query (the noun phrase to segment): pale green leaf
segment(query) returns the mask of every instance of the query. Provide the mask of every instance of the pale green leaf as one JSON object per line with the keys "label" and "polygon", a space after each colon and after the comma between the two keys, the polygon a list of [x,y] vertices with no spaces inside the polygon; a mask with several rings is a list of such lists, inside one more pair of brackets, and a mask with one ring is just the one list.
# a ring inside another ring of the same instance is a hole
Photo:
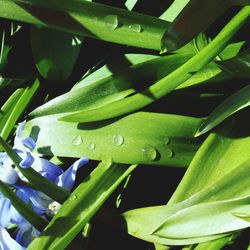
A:
{"label": "pale green leaf", "polygon": [[201,119],[182,116],[153,113],[139,112],[122,118],[109,121],[89,124],[67,123],[58,121],[58,115],[45,116],[28,121],[25,127],[25,134],[30,134],[37,139],[37,147],[38,152],[48,155],[52,155],[78,158],[84,156],[91,159],[100,160],[109,158],[114,162],[118,163],[137,164],[141,163],[157,165],[186,166],[190,162],[199,146],[199,141],[193,138],[193,134],[201,122]]}

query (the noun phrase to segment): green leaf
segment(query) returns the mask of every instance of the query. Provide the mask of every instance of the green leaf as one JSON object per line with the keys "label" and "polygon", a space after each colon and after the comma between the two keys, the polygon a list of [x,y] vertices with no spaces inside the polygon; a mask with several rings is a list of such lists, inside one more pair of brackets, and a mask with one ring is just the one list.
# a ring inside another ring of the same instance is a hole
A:
{"label": "green leaf", "polygon": [[169,8],[162,14],[160,18],[165,20],[169,22],[173,22],[174,20],[187,4],[191,0],[175,0]]}
{"label": "green leaf", "polygon": [[202,237],[216,234],[225,233],[245,228],[250,227],[250,223],[240,219],[233,215],[235,211],[243,213],[250,210],[250,195],[242,198],[219,201],[198,204],[182,210],[171,216],[153,233],[158,236],[168,238],[178,238],[176,239],[185,238],[189,238]]}
{"label": "green leaf", "polygon": [[221,68],[227,72],[239,77],[241,77],[250,78],[250,49],[247,49],[247,50],[238,55],[237,56],[227,60],[223,61],[218,61],[217,63]]}
{"label": "green leaf", "polygon": [[71,34],[56,30],[36,27],[31,27],[30,33],[31,39],[31,44],[34,60],[37,68],[42,76],[48,80],[53,81],[63,81],[67,79],[71,74],[75,65],[81,46],[82,42],[82,38],[79,36],[75,36]]}
{"label": "green leaf", "polygon": [[96,78],[96,74],[92,77],[93,81],[88,80],[91,75],[87,78],[82,80],[73,90],[63,95],[58,97],[39,107],[31,113],[31,116],[37,116],[61,113],[73,112],[81,110],[91,110],[102,107],[110,103],[123,99],[129,95],[134,94],[137,88],[143,89],[150,83],[158,80],[182,64],[193,55],[187,53],[161,57],[149,57],[149,59],[129,67],[127,67],[123,70],[113,75],[112,75],[98,79],[100,73],[103,74],[104,69],[99,73],[99,71]]}
{"label": "green leaf", "polygon": [[39,190],[55,200],[56,201],[60,203],[62,203],[69,197],[70,193],[66,190],[58,186],[48,179],[44,177],[38,173],[32,168],[24,168],[20,167],[19,163],[21,162],[21,159],[17,153],[10,147],[8,143],[4,141],[2,137],[0,137],[0,143],[4,149],[5,151],[11,159],[20,172],[27,178],[30,183],[35,189]]}
{"label": "green leaf", "polygon": [[250,222],[250,217],[249,210],[245,212],[243,212],[237,211],[232,213],[232,215],[242,219],[248,222]]}
{"label": "green leaf", "polygon": [[[247,160],[246,162],[232,170],[212,184],[208,185],[200,191],[188,197],[180,202],[172,203],[171,202],[166,206],[147,207],[128,211],[123,214],[124,217],[127,223],[128,232],[133,235],[139,238],[155,243],[172,245],[189,244],[211,240],[206,237],[223,237],[225,234],[207,235],[195,235],[186,238],[181,232],[181,228],[179,228],[180,233],[178,237],[155,235],[151,233],[162,227],[168,219],[183,213],[186,211],[193,211],[192,209],[196,210],[197,207],[206,204],[220,202],[224,200],[235,200],[240,197],[244,197],[248,196],[250,192],[249,181],[250,160]],[[216,230],[217,227],[212,226],[213,220],[209,220],[210,224],[209,230]],[[207,209],[204,210],[203,207],[198,211],[206,213]],[[192,224],[189,224],[189,230],[191,234],[194,231],[190,230]],[[193,220],[193,224],[197,222],[198,218]],[[192,189],[194,185],[189,185],[189,189]],[[206,219],[206,217],[203,213],[204,219]],[[172,226],[176,226],[174,222]],[[209,216],[210,212],[206,215]],[[223,225],[222,221],[220,225]],[[206,226],[205,229],[209,227]]]}
{"label": "green leaf", "polygon": [[45,116],[31,120],[26,123],[24,133],[33,135],[37,140],[37,151],[46,155],[53,155],[67,157],[82,157],[83,155],[90,159],[99,160],[108,158],[117,163],[138,164],[140,163],[157,165],[186,166],[191,160],[199,145],[199,141],[193,138],[193,133],[200,124],[201,119],[182,116],[152,113],[140,112],[122,118],[106,122],[92,123],[88,124],[68,123],[57,121],[58,115]]}
{"label": "green leaf", "polygon": [[207,132],[219,124],[224,120],[236,112],[250,105],[250,85],[247,85],[247,86],[241,89],[232,95],[228,98],[213,111],[203,123],[202,123],[195,136],[198,136],[203,134]]}
{"label": "green leaf", "polygon": [[48,224],[47,220],[46,220],[37,214],[30,206],[25,204],[9,187],[9,186],[1,181],[0,182],[0,190],[3,195],[11,201],[11,203],[22,216],[34,226],[37,230],[42,231]]}
{"label": "green leaf", "polygon": [[46,250],[49,249],[64,249],[83,228],[86,224],[98,210],[112,193],[125,178],[134,170],[136,166],[126,167],[128,166],[114,164],[103,162],[98,165],[97,167],[83,183],[79,185],[66,202],[62,206],[56,215],[38,238],[34,239],[28,248],[29,250],[36,249]]}
{"label": "green leaf", "polygon": [[[23,94],[24,90],[20,88],[21,89],[17,89],[8,99],[4,104],[1,109],[0,120],[0,131],[2,131],[11,113],[17,102],[21,96]],[[3,138],[6,139],[8,138]]]}
{"label": "green leaf", "polygon": [[24,89],[17,90],[8,100],[2,108],[3,116],[1,117],[0,126],[1,131],[0,136],[4,139],[6,140],[9,136],[14,126],[19,118],[23,113],[33,98],[37,91],[41,83],[37,80],[35,80],[33,84],[29,86]]}
{"label": "green leaf", "polygon": [[247,20],[250,14],[250,7],[244,7],[224,28],[210,44],[177,69],[143,91],[123,99],[104,106],[94,110],[78,112],[60,118],[60,120],[71,122],[89,122],[107,119],[126,114],[133,112],[150,104],[156,100],[164,96],[170,92],[192,76],[194,73],[198,71],[206,65],[225,48],[234,35]]}
{"label": "green leaf", "polygon": [[[74,34],[86,36],[116,43],[151,49],[160,50],[160,41],[161,37],[167,28],[169,23],[154,17],[141,14],[109,6],[102,4],[85,1],[65,0],[61,0],[59,5],[57,0],[46,1],[26,0],[4,0],[0,2],[1,13],[0,11],[0,17],[12,19],[37,25],[39,26],[52,28],[67,32]],[[52,18],[56,16],[61,18]]]}
{"label": "green leaf", "polygon": [[[238,116],[234,120],[227,123],[215,133],[210,135],[199,148],[182,180],[167,205],[163,206],[144,208],[128,211],[124,214],[127,224],[128,232],[134,236],[154,243],[170,245],[190,244],[212,240],[212,238],[206,238],[209,236],[195,238],[177,239],[167,238],[150,235],[156,229],[170,216],[180,211],[189,207],[207,202],[236,199],[250,194],[249,185],[249,155],[250,145],[249,128],[249,121],[246,121],[244,115]],[[225,234],[218,234],[213,235],[214,239],[225,236]]]}
{"label": "green leaf", "polygon": [[189,1],[185,7],[171,24],[169,28],[163,36],[162,39],[162,50],[169,51],[173,51],[181,47],[191,41],[194,37],[196,35],[203,31],[230,7],[230,3],[228,1],[220,0],[210,0],[209,2],[205,2],[201,5],[199,1]]}

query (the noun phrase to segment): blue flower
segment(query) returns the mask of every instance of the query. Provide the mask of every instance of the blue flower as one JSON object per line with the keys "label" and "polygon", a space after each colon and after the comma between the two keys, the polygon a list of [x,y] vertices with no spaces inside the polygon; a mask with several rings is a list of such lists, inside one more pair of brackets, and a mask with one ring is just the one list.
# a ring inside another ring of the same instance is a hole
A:
{"label": "blue flower", "polygon": [[[43,158],[37,153],[33,152],[36,146],[35,141],[30,137],[22,137],[22,133],[25,123],[23,122],[18,127],[14,141],[14,149],[21,159],[20,166],[24,168],[28,168],[31,167],[43,176],[53,182],[57,185],[70,191],[75,183],[77,170],[89,161],[85,158],[81,158],[72,164],[65,172],[58,166],[48,160]],[[61,205],[43,193],[33,189],[23,184],[28,181],[21,173],[18,169],[13,166],[13,163],[6,153],[0,153],[0,179],[4,182],[13,186],[17,190],[16,193],[26,204],[32,204],[33,210],[42,216],[48,215],[52,216],[57,212]],[[8,239],[2,248],[0,242],[0,249],[23,249],[36,237],[39,235],[39,232],[17,212],[8,199],[2,197],[0,204],[0,241],[2,236],[7,234],[6,239]],[[10,223],[17,225],[19,229],[16,236],[16,241],[14,241],[5,229]],[[21,248],[14,247],[15,244]],[[20,178],[23,182],[18,181]]]}
{"label": "blue flower", "polygon": [[24,250],[24,248],[16,241],[11,237],[6,229],[9,226],[12,219],[12,213],[14,212],[17,218],[20,217],[20,213],[19,215],[18,213],[11,204],[10,200],[2,196],[1,192],[0,195],[0,249],[7,250]]}

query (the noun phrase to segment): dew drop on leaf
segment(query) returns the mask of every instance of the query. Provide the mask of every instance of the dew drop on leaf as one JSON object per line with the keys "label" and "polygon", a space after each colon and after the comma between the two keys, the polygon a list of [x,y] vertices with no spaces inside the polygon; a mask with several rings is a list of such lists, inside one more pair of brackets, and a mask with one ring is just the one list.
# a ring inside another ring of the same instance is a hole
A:
{"label": "dew drop on leaf", "polygon": [[76,136],[72,141],[72,144],[78,146],[82,144],[82,137],[80,135]]}
{"label": "dew drop on leaf", "polygon": [[124,143],[124,139],[123,136],[119,135],[115,135],[113,138],[113,141],[116,146],[120,146],[121,145]]}
{"label": "dew drop on leaf", "polygon": [[72,200],[70,201],[75,200],[77,199],[77,197],[75,194],[71,194],[69,198],[69,200]]}
{"label": "dew drop on leaf", "polygon": [[165,153],[168,158],[172,158],[174,155],[174,153],[172,149],[168,148],[167,148]]}
{"label": "dew drop on leaf", "polygon": [[155,148],[149,145],[147,145],[143,147],[142,150],[143,158],[146,158],[148,160],[153,161],[155,160],[157,156],[157,152]]}
{"label": "dew drop on leaf", "polygon": [[107,15],[105,18],[105,23],[106,27],[112,30],[116,30],[114,29],[118,28],[119,23],[118,18],[118,16],[116,15]]}
{"label": "dew drop on leaf", "polygon": [[133,31],[133,32],[137,32],[138,33],[142,32],[142,28],[140,24],[131,24],[130,26],[129,24],[129,29]]}
{"label": "dew drop on leaf", "polygon": [[90,143],[88,146],[89,151],[90,150],[94,150],[96,146],[95,145],[94,143]]}
{"label": "dew drop on leaf", "polygon": [[164,137],[163,140],[165,145],[167,145],[171,142],[170,141],[169,137]]}

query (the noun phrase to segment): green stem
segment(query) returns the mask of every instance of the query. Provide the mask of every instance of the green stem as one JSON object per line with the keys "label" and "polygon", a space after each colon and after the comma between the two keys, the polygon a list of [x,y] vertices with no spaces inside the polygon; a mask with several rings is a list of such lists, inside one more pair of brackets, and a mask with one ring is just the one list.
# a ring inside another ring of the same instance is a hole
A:
{"label": "green stem", "polygon": [[[8,185],[7,185],[1,181],[0,182],[0,191],[4,196],[10,200],[12,204],[21,215],[28,221],[37,229],[40,231],[42,231],[47,225],[49,223],[35,212],[33,211],[31,207],[27,205],[10,189]],[[5,215],[0,215],[3,216]]]}
{"label": "green stem", "polygon": [[53,28],[71,33],[90,37],[103,40],[121,44],[145,48],[160,50],[160,42],[162,36],[168,27],[169,23],[154,17],[116,8],[102,4],[94,3],[82,0],[61,0],[59,5],[57,0],[43,1],[35,0],[0,0],[0,17],[12,19],[46,27]]}
{"label": "green stem", "polygon": [[79,112],[60,118],[61,121],[78,122],[89,122],[107,119],[126,114],[133,112],[150,104],[154,101],[166,95],[188,79],[216,57],[228,44],[235,34],[249,18],[250,12],[250,7],[248,6],[242,9],[222,30],[215,38],[215,39],[202,50],[180,67],[142,92],[118,101],[112,103],[98,109],[83,112]]}

